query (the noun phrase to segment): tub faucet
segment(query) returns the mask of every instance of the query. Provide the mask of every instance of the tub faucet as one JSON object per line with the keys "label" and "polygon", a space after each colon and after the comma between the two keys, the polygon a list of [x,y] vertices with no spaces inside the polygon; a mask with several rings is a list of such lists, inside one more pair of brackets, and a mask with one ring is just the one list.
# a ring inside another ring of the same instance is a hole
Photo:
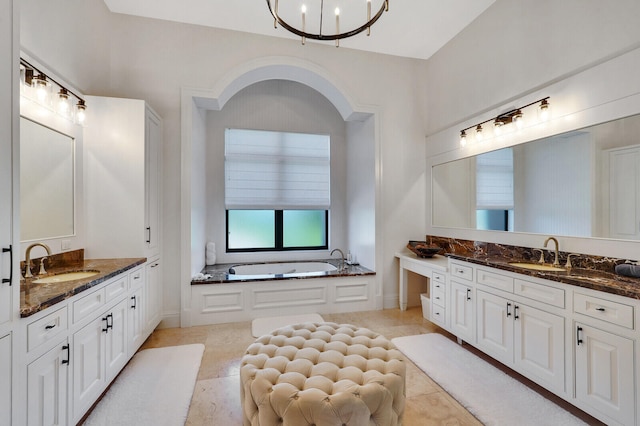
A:
{"label": "tub faucet", "polygon": [[339,269],[339,271],[343,271],[345,267],[345,258],[344,254],[342,250],[338,248],[331,250],[330,256],[331,256],[337,251],[340,253],[341,257],[341,263]]}
{"label": "tub faucet", "polygon": [[[31,251],[34,247],[39,246],[44,248],[49,256],[51,256],[51,250],[46,244],[42,243],[35,243],[28,246],[26,250],[25,259],[26,268],[25,269],[25,273],[24,277],[29,278],[33,277],[31,270]],[[41,263],[40,275],[46,273],[44,269],[43,263]],[[44,258],[43,261],[44,263]]]}
{"label": "tub faucet", "polygon": [[559,255],[559,244],[557,239],[553,237],[549,237],[545,240],[544,245],[545,249],[546,248],[548,243],[551,239],[555,244],[555,259],[553,263],[554,266],[558,266],[560,265],[558,257]]}

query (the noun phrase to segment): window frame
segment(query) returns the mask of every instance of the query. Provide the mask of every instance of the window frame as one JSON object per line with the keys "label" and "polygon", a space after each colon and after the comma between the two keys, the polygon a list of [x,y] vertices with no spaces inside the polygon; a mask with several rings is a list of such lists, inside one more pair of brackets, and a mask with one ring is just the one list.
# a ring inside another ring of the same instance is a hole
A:
{"label": "window frame", "polygon": [[319,246],[283,247],[284,238],[283,212],[287,210],[295,210],[293,209],[263,209],[273,211],[275,224],[274,228],[275,236],[275,247],[253,248],[229,248],[229,210],[246,210],[244,209],[225,209],[225,247],[227,253],[271,252],[302,251],[307,251],[328,250],[329,236],[329,209],[307,209],[309,210],[324,211],[325,215],[324,239],[325,243],[323,246]]}

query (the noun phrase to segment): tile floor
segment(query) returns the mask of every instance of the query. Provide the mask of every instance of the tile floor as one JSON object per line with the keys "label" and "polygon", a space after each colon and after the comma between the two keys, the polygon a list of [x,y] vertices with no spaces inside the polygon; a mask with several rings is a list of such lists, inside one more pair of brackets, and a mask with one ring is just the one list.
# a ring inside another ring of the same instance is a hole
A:
{"label": "tile floor", "polygon": [[[211,425],[242,425],[242,417],[240,400],[239,363],[245,349],[255,340],[251,335],[251,322],[240,322],[179,329],[168,329],[156,330],[144,344],[142,348],[159,347],[195,343],[203,343],[206,347],[194,392],[186,425],[190,426]],[[404,426],[425,425],[480,425],[482,424],[411,362],[407,362],[406,404]],[[383,335],[389,339],[400,336],[437,332],[453,337],[423,318],[420,307],[402,311],[396,309],[340,314],[324,314],[323,318],[327,321],[352,324],[366,327]],[[591,425],[600,425],[601,423],[526,380],[511,373],[544,395],[558,403]],[[487,359],[468,345],[464,345],[475,353]]]}

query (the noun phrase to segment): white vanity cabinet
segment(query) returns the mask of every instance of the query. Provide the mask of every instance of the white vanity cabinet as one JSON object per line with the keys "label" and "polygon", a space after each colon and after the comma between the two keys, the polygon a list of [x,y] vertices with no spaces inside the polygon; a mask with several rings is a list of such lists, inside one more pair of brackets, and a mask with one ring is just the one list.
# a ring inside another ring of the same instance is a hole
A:
{"label": "white vanity cabinet", "polygon": [[447,274],[441,272],[433,271],[431,276],[430,285],[430,301],[431,305],[430,310],[430,320],[439,325],[445,328],[447,327],[447,311],[448,291]]}
{"label": "white vanity cabinet", "polygon": [[633,424],[638,414],[636,387],[638,365],[635,364],[638,339],[633,340],[633,335],[629,333],[635,326],[634,307],[623,299],[576,290],[574,297],[574,311],[576,315],[574,330],[576,398],[586,406],[590,407],[605,415],[610,419],[625,425]]}
{"label": "white vanity cabinet", "polygon": [[68,373],[70,358],[70,346],[68,340],[65,338],[51,349],[27,366],[27,426],[60,425],[67,425],[67,402]]}
{"label": "white vanity cabinet", "polygon": [[148,262],[146,267],[145,306],[145,329],[151,331],[157,327],[161,319],[162,301],[162,283],[160,279],[161,275],[161,264],[160,257],[156,257]]}
{"label": "white vanity cabinet", "polygon": [[473,276],[473,268],[457,262],[451,262],[450,299],[450,307],[449,330],[460,339],[469,342],[475,342],[475,326],[476,322],[475,313],[475,289],[472,284]]}
{"label": "white vanity cabinet", "polygon": [[[13,424],[25,424],[31,426],[58,425],[75,425],[86,413],[130,359],[152,331],[144,327],[144,299],[138,296],[145,291],[145,265],[139,265],[96,286],[20,321],[21,335],[26,337],[18,343],[24,352],[19,357],[16,373],[25,384],[16,398],[24,401],[20,406],[19,415]],[[4,344],[4,340],[0,338],[0,350]]]}
{"label": "white vanity cabinet", "polygon": [[12,382],[12,335],[10,333],[0,337],[0,377],[5,378],[4,380],[0,381],[0,424],[11,424],[11,420]]}
{"label": "white vanity cabinet", "polygon": [[640,338],[638,327],[640,320],[640,301],[629,298],[454,259],[450,259],[450,301],[443,327],[463,340],[607,424],[630,425],[638,424],[640,377],[638,362]]}
{"label": "white vanity cabinet", "polygon": [[161,253],[161,166],[162,122],[158,115],[142,100],[87,96],[87,124],[84,135],[84,168],[86,235],[86,256],[92,258],[133,257],[153,258]]}

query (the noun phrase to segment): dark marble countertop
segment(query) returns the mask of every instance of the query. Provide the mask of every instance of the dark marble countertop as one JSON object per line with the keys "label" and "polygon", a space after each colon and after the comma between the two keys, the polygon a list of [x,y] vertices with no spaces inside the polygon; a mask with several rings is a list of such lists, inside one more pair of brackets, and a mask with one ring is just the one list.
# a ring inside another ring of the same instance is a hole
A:
{"label": "dark marble countertop", "polygon": [[[344,271],[337,271],[315,272],[299,274],[295,276],[285,274],[260,276],[246,275],[235,275],[229,273],[229,268],[243,263],[237,263],[219,264],[207,266],[200,272],[205,276],[200,279],[192,279],[191,285],[210,284],[218,284],[244,282],[262,281],[267,280],[285,280],[298,279],[339,277],[352,276],[375,275],[375,272],[359,265],[353,265],[345,264]],[[313,260],[299,261],[303,263],[310,262],[324,262],[332,264],[338,268],[340,264],[340,259],[325,259],[321,260]],[[269,263],[271,262],[253,262],[250,264]],[[297,263],[294,261],[287,263]],[[276,264],[282,262],[272,262]]]}
{"label": "dark marble countertop", "polygon": [[541,271],[526,269],[508,264],[511,262],[517,262],[536,263],[531,261],[505,258],[500,256],[493,256],[484,254],[470,256],[447,253],[450,258],[490,267],[520,274],[590,289],[618,295],[640,300],[640,279],[597,270],[574,267],[561,272]]}
{"label": "dark marble countertop", "polygon": [[[93,259],[83,260],[72,265],[52,268],[44,275],[20,280],[20,316],[24,318],[34,314],[104,282],[126,271],[146,262],[146,258],[116,258],[114,259]],[[56,283],[33,284],[34,280],[56,274],[91,270],[100,272],[88,278]]]}

